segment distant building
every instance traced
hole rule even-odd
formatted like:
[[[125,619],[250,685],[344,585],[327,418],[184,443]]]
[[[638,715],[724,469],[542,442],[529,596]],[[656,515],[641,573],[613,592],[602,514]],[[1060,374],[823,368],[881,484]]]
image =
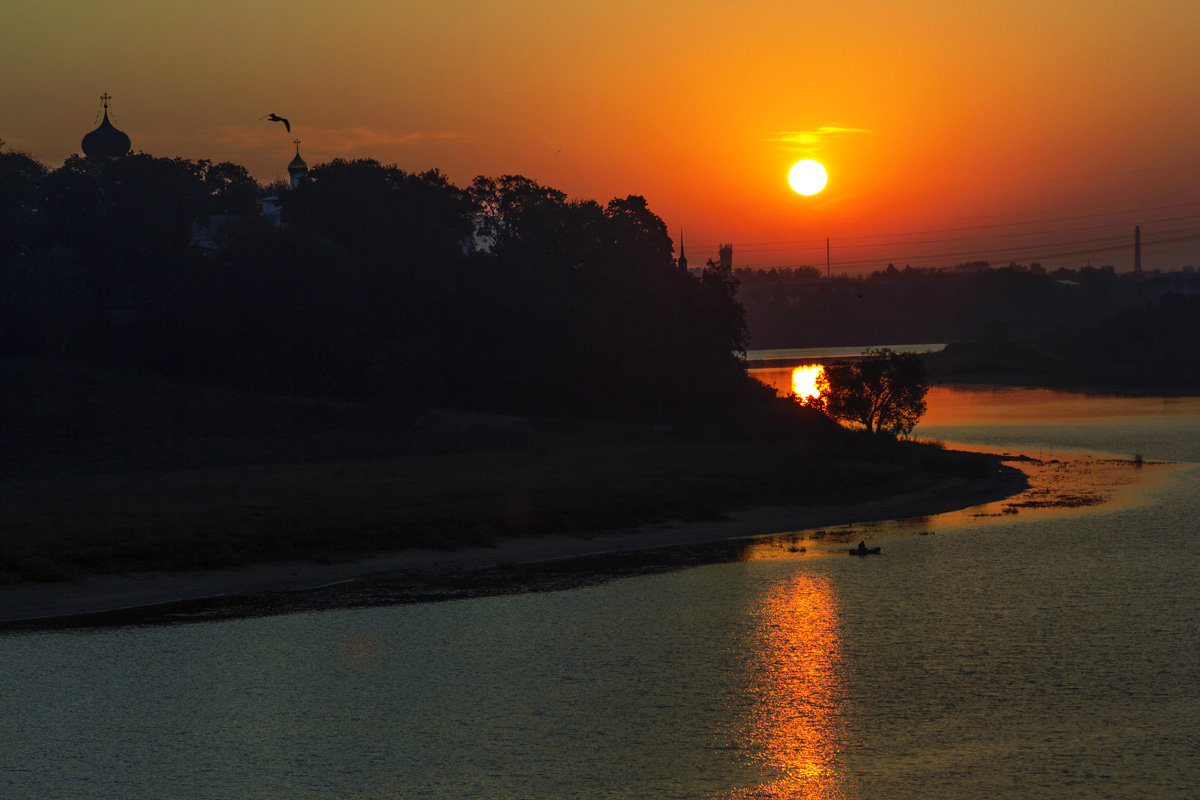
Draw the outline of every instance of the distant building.
[[[81,147],[85,156],[89,160],[97,163],[118,159],[128,154],[131,149],[131,141],[127,134],[119,130],[111,124],[108,114],[109,102],[112,98],[106,93],[100,97],[103,108],[103,120],[97,128],[84,136],[81,142]]]
[[[273,194],[262,198],[259,202],[259,207],[261,215],[273,224],[277,228],[282,226],[282,209],[278,195]]]
[[[677,265],[681,271],[686,272],[688,267],[688,263],[684,251],[684,241],[681,229],[680,236],[680,254],[677,260]]]

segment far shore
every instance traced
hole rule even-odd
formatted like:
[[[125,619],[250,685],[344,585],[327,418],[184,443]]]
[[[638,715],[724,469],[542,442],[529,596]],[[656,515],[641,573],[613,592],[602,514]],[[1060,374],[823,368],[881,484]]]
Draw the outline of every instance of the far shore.
[[[953,478],[920,492],[885,497],[853,505],[805,506],[762,506],[727,514],[721,520],[673,522],[598,534],[530,536],[500,540],[492,546],[473,546],[454,549],[409,549],[387,555],[339,563],[269,563],[209,571],[151,572],[94,575],[63,583],[23,583],[0,586],[0,632],[199,621],[359,606],[448,599],[568,586],[646,571],[729,560],[751,539],[816,528],[937,514],[1003,500],[1029,487],[1025,474],[1010,466],[1001,466],[991,475],[974,479]]]

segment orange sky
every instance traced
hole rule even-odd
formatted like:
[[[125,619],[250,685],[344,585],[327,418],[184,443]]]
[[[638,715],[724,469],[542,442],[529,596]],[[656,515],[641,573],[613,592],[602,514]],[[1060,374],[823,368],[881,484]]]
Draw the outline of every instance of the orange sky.
[[[1146,268],[1200,265],[1200,62],[1200,4],[1194,0],[949,2],[675,2],[612,1],[580,8],[525,0],[410,2],[372,0],[184,3],[168,0],[81,2],[8,3],[0,12],[0,68],[5,76],[0,138],[53,166],[78,149],[105,90],[113,95],[113,121],[148,153],[240,162],[263,180],[284,176],[293,136],[259,118],[271,111],[290,118],[309,164],[337,157],[373,157],[414,171],[437,166],[462,185],[478,174],[519,173],[586,199],[643,194],[675,234],[682,227],[693,264],[715,254],[717,242],[733,242],[736,266],[824,265],[826,236],[833,240],[834,271],[857,272],[895,263],[940,266],[976,259],[1132,268],[1132,228],[1141,223]],[[818,158],[831,174],[828,189],[812,198],[798,197],[786,184],[787,169],[801,157]]]

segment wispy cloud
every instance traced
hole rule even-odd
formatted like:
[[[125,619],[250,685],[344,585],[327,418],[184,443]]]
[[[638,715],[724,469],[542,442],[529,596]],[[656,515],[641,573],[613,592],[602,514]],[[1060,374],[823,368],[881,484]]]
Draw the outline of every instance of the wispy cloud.
[[[224,146],[237,149],[252,150],[269,147],[277,147],[282,143],[290,144],[292,139],[299,138],[305,150],[341,155],[356,155],[360,151],[385,147],[408,146],[430,141],[462,139],[464,135],[451,131],[426,131],[416,130],[404,131],[375,129],[363,127],[335,128],[294,127],[291,133],[285,133],[280,126],[223,126],[216,129],[214,138]]]
[[[779,144],[788,149],[806,151],[810,150],[829,139],[848,135],[867,134],[872,132],[868,129],[836,126],[823,126],[813,130],[780,132],[765,141]]]
[[[389,131],[357,127],[355,128],[318,130],[312,131],[313,139],[327,149],[338,151],[351,151],[380,146],[405,146],[433,140],[450,140],[464,138],[462,134],[448,131]]]

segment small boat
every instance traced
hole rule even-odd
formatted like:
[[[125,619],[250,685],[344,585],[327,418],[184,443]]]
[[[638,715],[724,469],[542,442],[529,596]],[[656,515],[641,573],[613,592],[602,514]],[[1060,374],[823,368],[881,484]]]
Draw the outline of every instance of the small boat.
[[[868,548],[860,544],[859,546],[848,550],[849,554],[853,556],[862,556],[876,554],[880,554],[882,548],[878,546]]]

